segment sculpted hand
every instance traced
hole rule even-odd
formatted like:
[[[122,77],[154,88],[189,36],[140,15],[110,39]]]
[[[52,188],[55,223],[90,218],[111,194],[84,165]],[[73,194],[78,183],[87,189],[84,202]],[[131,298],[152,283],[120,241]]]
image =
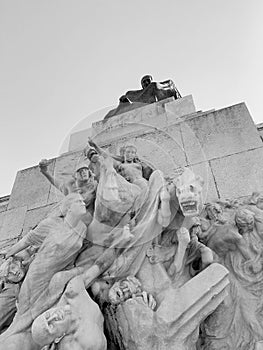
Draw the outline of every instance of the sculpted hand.
[[[139,294],[135,295],[135,297],[141,297],[143,301],[147,306],[153,310],[155,309],[157,303],[156,302],[156,301],[153,296],[145,291],[144,291]]]
[[[0,253],[0,257],[4,257],[2,258],[7,259],[9,258],[13,255],[12,250],[13,249],[8,249],[10,250],[2,250]]]
[[[89,138],[88,140],[88,144],[92,147],[96,149],[98,148],[97,144]]]
[[[39,163],[40,170],[42,173],[46,173],[48,169],[48,166],[50,162],[46,159],[42,159]]]

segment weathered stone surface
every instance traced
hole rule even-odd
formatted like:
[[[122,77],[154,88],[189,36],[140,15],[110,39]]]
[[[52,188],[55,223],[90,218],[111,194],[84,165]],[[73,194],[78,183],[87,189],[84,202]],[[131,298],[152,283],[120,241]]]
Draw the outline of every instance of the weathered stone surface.
[[[137,114],[133,115],[134,114],[130,115],[131,112],[123,114],[123,118],[122,118],[114,123],[114,120],[111,124],[111,119],[115,119],[117,117],[110,118],[108,122],[107,122],[99,128],[93,129],[93,133],[92,137],[100,144],[109,143],[124,137],[132,137],[143,134],[147,132],[150,132],[156,128],[154,127],[162,128],[167,125],[166,120],[166,114],[162,105],[158,107],[154,105],[148,105],[137,110],[136,108]],[[159,111],[157,113],[157,107]]]
[[[26,214],[23,227],[22,235],[25,235],[26,233],[37,225],[39,224],[39,222],[43,220],[52,209],[54,206],[54,204],[53,204],[37,208],[30,210],[27,211]]]
[[[0,212],[0,231],[1,233],[1,229],[3,225],[4,220],[6,213],[4,212]],[[0,238],[1,240],[1,236]]]
[[[250,195],[254,191],[263,191],[263,147],[257,149],[217,159],[210,162],[213,173],[215,177],[215,181],[221,198],[235,198]]]
[[[236,105],[213,112],[206,115],[196,116],[186,119],[182,126],[183,138],[186,152],[190,163],[192,164],[203,161],[204,157],[208,160],[221,157],[243,151],[263,146],[256,127],[244,103],[240,104]],[[195,137],[189,137],[189,132],[191,131]],[[201,147],[202,152],[199,151]]]
[[[187,163],[188,164],[194,164],[198,163],[205,162],[209,159],[208,158],[195,132],[187,123],[182,122],[180,123],[182,142],[183,146]]]
[[[29,210],[35,208],[46,205],[48,202],[48,198],[51,185],[47,180],[40,172],[38,166],[18,171],[15,181],[9,201],[8,209],[11,209],[27,205]],[[53,168],[54,160],[51,160],[51,164],[49,165],[50,173],[53,174]]]
[[[138,153],[142,155],[143,158],[147,159],[157,168],[162,170],[165,174],[169,174],[175,169],[179,167],[183,167],[187,164],[185,154],[181,140],[180,125],[172,125],[169,129],[163,130],[156,130],[153,132],[144,134],[136,138],[135,143],[138,149]]]
[[[192,95],[188,95],[174,101],[169,102],[165,104],[165,109],[167,117],[167,124],[171,124],[173,123],[179,118],[196,112],[196,110]]]
[[[150,119],[155,117],[157,114],[161,114],[165,112],[164,104],[173,100],[173,98],[170,98],[153,104],[145,105],[145,106],[128,112],[120,115],[115,116],[111,118],[106,121],[102,121],[96,122],[92,124],[93,135],[97,135],[106,129],[110,129],[112,130],[117,127],[117,129],[120,125],[132,123],[140,123],[146,120],[149,122]]]
[[[21,235],[26,214],[27,210],[27,206],[22,206],[24,207],[15,208],[2,213],[2,225],[0,233],[0,241],[3,242],[16,238]]]
[[[86,146],[88,138],[92,136],[92,129],[90,128],[88,129],[82,130],[74,133],[70,135],[69,148],[69,152],[74,151],[81,149],[81,150]]]
[[[131,134],[141,134],[152,130],[152,128],[163,129],[176,121],[177,119],[186,114],[190,114],[195,112],[195,107],[193,101],[192,96],[187,96],[177,100],[168,99],[152,104],[137,109],[111,118],[106,121],[104,121],[93,123],[93,132],[92,136],[99,142],[109,142]]]

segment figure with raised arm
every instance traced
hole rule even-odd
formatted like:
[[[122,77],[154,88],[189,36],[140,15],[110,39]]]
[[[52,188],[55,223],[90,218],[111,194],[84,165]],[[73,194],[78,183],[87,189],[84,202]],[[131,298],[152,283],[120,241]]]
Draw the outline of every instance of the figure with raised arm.
[[[97,181],[95,180],[93,172],[90,169],[88,164],[84,162],[78,164],[76,168],[74,173],[70,179],[66,181],[60,181],[50,173],[48,169],[49,161],[44,159],[39,162],[39,167],[42,174],[47,178],[50,183],[61,191],[64,195],[68,195],[70,193],[80,193],[85,201],[87,207],[93,204],[95,196]],[[93,194],[93,196],[90,195]]]

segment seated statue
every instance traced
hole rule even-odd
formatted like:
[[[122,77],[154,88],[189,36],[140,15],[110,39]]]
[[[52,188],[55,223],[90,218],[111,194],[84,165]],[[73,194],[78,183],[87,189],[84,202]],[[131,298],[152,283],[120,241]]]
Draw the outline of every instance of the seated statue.
[[[35,319],[32,325],[32,336],[34,341],[42,347],[50,344],[54,342],[57,346],[57,350],[106,350],[106,339],[103,332],[103,316],[98,306],[90,297],[85,288],[83,280],[80,276],[78,276],[69,281],[63,294],[56,306],[46,311]]]
[[[151,75],[146,75],[141,79],[141,83],[142,89],[138,90],[129,91],[124,95],[120,97],[118,107],[108,112],[104,119],[105,120],[115,115],[127,112],[129,110],[140,107],[145,106],[143,105],[148,104],[163,100],[170,97],[174,97],[175,99],[182,98],[174,83],[172,80],[168,80],[161,82],[157,83],[152,81],[153,79]]]

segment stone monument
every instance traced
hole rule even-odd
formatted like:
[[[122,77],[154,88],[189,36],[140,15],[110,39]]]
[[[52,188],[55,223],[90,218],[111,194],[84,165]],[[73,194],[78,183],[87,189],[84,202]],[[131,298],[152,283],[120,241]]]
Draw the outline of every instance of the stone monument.
[[[263,350],[263,270],[262,266],[263,230],[263,149],[261,129],[256,127],[244,103],[218,110],[196,111],[192,96],[181,96],[171,79],[157,84],[148,74],[141,79],[142,90],[130,91],[120,98],[120,105],[88,129],[70,135],[69,151],[54,159],[40,161],[39,165],[18,172],[11,195],[0,200],[0,350],[39,349],[145,350],[149,349],[176,350]]]

